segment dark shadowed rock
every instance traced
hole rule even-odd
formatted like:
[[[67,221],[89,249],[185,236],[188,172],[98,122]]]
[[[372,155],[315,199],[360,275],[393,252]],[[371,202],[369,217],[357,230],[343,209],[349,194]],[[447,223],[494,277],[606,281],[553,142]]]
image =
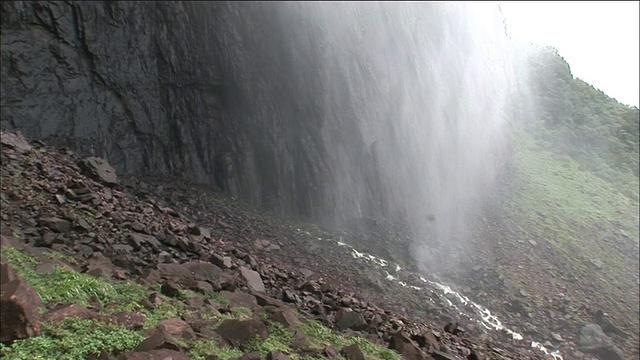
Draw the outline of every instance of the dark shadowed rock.
[[[450,322],[446,324],[444,328],[445,331],[454,335],[459,335],[464,333],[465,331],[462,327],[461,328],[457,322]]]
[[[237,292],[221,291],[219,294],[223,297],[229,301],[231,308],[241,306],[239,307],[244,307],[249,309],[253,311],[259,310],[262,306],[259,306],[255,296],[245,293]]]
[[[0,285],[3,285],[15,279],[15,275],[14,275],[13,271],[7,262],[3,258],[1,262],[0,263]]]
[[[435,350],[430,354],[433,359],[438,360],[462,360],[462,358],[454,354],[443,352],[444,351]]]
[[[350,360],[365,360],[364,354],[362,352],[358,344],[352,344],[341,349],[340,353],[347,359]]]
[[[329,358],[335,358],[339,356],[340,354],[340,352],[331,344],[327,345],[323,351],[323,353]]]
[[[163,295],[170,297],[175,297],[179,296],[180,292],[180,286],[179,286],[174,282],[170,280],[167,280],[162,283],[160,291]]]
[[[581,351],[598,355],[601,359],[614,360],[624,359],[624,356],[621,350],[614,345],[611,339],[605,334],[600,326],[596,324],[589,324],[582,327],[579,333],[578,346]]]
[[[366,328],[367,324],[362,314],[357,312],[352,311],[347,308],[340,308],[336,315],[337,325],[340,330],[344,330],[348,329],[359,330]]]
[[[140,250],[141,245],[148,245],[156,251],[160,250],[161,244],[155,236],[139,233],[129,233],[128,236],[129,245],[133,247],[134,250]]]
[[[266,326],[262,321],[250,319],[251,320],[244,320],[228,319],[223,321],[215,331],[223,338],[229,342],[232,346],[243,346],[245,345],[256,337],[260,338],[261,340],[265,340],[269,334]]]
[[[401,332],[402,333],[397,333],[391,336],[389,343],[389,348],[396,351],[401,354],[402,358],[408,360],[421,360],[426,359],[425,355],[419,348],[406,334]]]
[[[283,307],[288,308],[288,306],[283,302],[277,299],[271,297],[265,294],[259,293],[258,293],[251,294],[256,298],[257,302],[260,306],[265,306],[270,305],[276,307]]]
[[[55,217],[44,217],[39,220],[40,225],[49,228],[49,229],[58,233],[68,233],[71,228],[71,222],[66,220]]]
[[[32,287],[20,279],[15,279],[3,285],[0,291],[0,342],[7,344],[11,344],[14,340],[26,338],[40,334],[40,317],[38,309],[43,306],[39,296]]]
[[[272,351],[268,353],[266,359],[269,360],[289,360],[290,358],[288,356],[281,352],[277,351]]]
[[[269,319],[280,324],[284,327],[290,329],[296,328],[299,323],[299,321],[295,315],[292,309],[288,308],[272,308],[269,312]]]
[[[78,162],[78,165],[83,171],[86,175],[106,185],[115,185],[118,183],[116,173],[114,169],[109,165],[108,161],[102,158],[94,157],[89,157]]]
[[[246,354],[239,358],[238,360],[263,360],[264,358],[257,352],[252,352],[247,354]]]
[[[173,336],[168,333],[161,328],[157,327],[152,330],[150,335],[142,342],[137,346],[135,350],[139,352],[143,352],[148,351],[159,349],[166,349],[170,350],[181,351],[180,347],[177,344]]]
[[[218,266],[224,269],[228,269],[232,267],[233,263],[231,258],[227,256],[222,256],[215,254],[214,254],[210,256],[209,261],[217,266]]]

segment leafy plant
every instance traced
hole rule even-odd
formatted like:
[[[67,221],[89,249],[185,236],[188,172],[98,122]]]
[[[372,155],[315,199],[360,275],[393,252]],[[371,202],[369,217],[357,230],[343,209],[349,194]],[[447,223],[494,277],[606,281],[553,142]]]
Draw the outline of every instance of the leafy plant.
[[[99,353],[104,350],[109,353],[116,353],[131,350],[137,346],[144,338],[138,333],[117,325],[107,324],[95,320],[72,318],[67,318],[59,323],[43,323],[41,335],[22,340],[17,340],[10,347],[4,346],[0,349],[3,359],[12,360],[46,360],[53,359],[84,360],[90,355]]]

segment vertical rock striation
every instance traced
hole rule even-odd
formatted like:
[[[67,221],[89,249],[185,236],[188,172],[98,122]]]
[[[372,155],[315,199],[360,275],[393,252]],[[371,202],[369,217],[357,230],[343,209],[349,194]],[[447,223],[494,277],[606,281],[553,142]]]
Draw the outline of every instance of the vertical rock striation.
[[[178,175],[189,181],[212,184],[257,205],[317,221],[338,222],[350,217],[386,217],[408,220],[420,229],[430,213],[440,221],[439,237],[460,224],[447,221],[490,182],[496,163],[500,161],[502,107],[509,90],[509,64],[503,57],[502,24],[490,4],[479,17],[464,4],[420,3],[321,3],[217,2],[54,2],[10,1],[2,3],[2,129],[18,128],[27,136],[71,147],[86,155],[106,157],[119,174]]]

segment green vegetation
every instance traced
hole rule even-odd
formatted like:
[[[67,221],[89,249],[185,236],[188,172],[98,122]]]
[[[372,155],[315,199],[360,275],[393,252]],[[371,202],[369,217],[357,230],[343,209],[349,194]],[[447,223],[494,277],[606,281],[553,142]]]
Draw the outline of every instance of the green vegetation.
[[[38,272],[39,259],[15,248],[3,246],[2,254],[21,278],[32,285],[47,306],[72,303],[87,306],[92,300],[101,304],[102,315],[125,311],[137,311],[147,316],[141,331],[128,330],[123,327],[94,320],[68,318],[58,323],[42,323],[42,334],[30,338],[16,341],[10,346],[0,345],[0,356],[9,360],[35,359],[84,359],[93,354],[98,354],[103,350],[113,354],[134,349],[144,338],[144,331],[155,326],[162,320],[181,317],[192,312],[182,301],[202,294],[185,290],[176,299],[160,296],[161,300],[152,311],[142,307],[141,300],[158,287],[149,288],[132,282],[111,282],[76,272],[64,266],[53,265],[52,271]],[[294,337],[294,331],[283,328],[280,324],[268,322],[269,337],[264,342],[256,339],[243,348],[220,347],[214,339],[177,340],[192,359],[203,359],[213,354],[223,360],[239,357],[246,353],[255,352],[265,355],[272,351],[281,351],[294,360],[319,359],[324,357],[298,354],[291,347]],[[309,336],[310,344],[319,351],[330,343],[338,348],[355,343],[359,344],[367,359],[400,359],[398,354],[375,345],[362,338],[346,338],[315,322],[302,320],[301,331]],[[222,307],[232,308],[230,312],[205,314],[198,314],[204,318],[218,320],[210,326],[213,331],[224,319],[246,319],[255,316],[250,309],[232,305],[218,294],[206,294]],[[44,258],[73,262],[72,258],[53,252],[46,252]],[[264,318],[265,314],[257,314]]]
[[[538,139],[558,153],[567,155],[575,159],[584,167],[605,180],[625,189],[635,186],[637,200],[638,178],[640,171],[640,139],[639,134],[640,112],[637,107],[629,107],[619,103],[580,79],[574,79],[567,62],[552,48],[533,48],[528,59],[529,82],[535,109],[527,123],[527,128]],[[630,178],[635,178],[635,183],[629,183]]]
[[[377,346],[365,339],[360,337],[345,337],[337,334],[316,321],[310,320],[303,323],[299,328],[300,330],[310,338],[313,346],[321,348],[331,344],[339,348],[354,344],[358,344],[367,359],[381,359],[388,360],[401,359],[399,354],[391,350]]]
[[[142,335],[119,326],[107,324],[95,320],[68,318],[59,323],[42,323],[42,335],[15,342],[11,347],[2,346],[1,351],[2,359],[21,360],[48,360],[52,359],[83,360],[93,354],[98,355],[102,350],[113,353],[131,350],[137,346],[144,339]]]
[[[92,298],[97,300],[103,305],[110,303],[128,304],[139,300],[146,295],[147,291],[145,287],[131,282],[117,283],[108,283],[89,275],[78,273],[68,268],[53,264],[53,271],[49,274],[42,274],[34,269],[39,261],[35,258],[15,248],[2,248],[2,252],[13,268],[17,270],[19,276],[27,281],[38,293],[44,303],[53,305],[74,303],[87,306]],[[58,260],[65,257],[61,255],[54,255]],[[52,257],[51,252],[46,252],[45,256]]]

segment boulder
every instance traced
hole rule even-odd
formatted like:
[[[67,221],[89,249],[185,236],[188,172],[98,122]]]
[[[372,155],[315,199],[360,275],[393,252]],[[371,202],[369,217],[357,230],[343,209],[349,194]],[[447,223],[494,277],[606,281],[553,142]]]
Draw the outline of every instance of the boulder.
[[[136,347],[135,351],[143,352],[160,349],[165,349],[170,350],[181,351],[180,347],[177,344],[173,336],[165,331],[161,327],[157,327],[151,331],[151,335],[149,336]]]
[[[3,285],[10,282],[15,279],[15,276],[13,271],[7,262],[3,259],[0,263],[0,285]]]
[[[20,131],[14,132],[0,132],[0,143],[5,146],[12,148],[17,151],[21,153],[26,153],[32,150],[31,146]]]
[[[215,331],[224,339],[232,345],[236,347],[245,345],[257,337],[264,341],[269,335],[266,325],[261,321],[252,319],[247,320],[225,319]]]
[[[624,355],[620,349],[614,345],[611,339],[607,336],[599,325],[595,324],[589,324],[582,327],[579,333],[578,346],[581,351],[594,354],[602,359],[613,360],[624,360]]]
[[[245,280],[249,288],[253,291],[265,293],[265,287],[259,273],[255,271],[245,267],[240,267],[240,271],[242,276]]]
[[[33,288],[21,279],[15,279],[2,286],[0,293],[0,342],[7,345],[11,344],[14,340],[23,339],[40,334],[40,316],[38,309],[43,306],[40,297]]]
[[[427,359],[425,355],[419,348],[405,333],[401,332],[402,333],[397,333],[391,336],[389,343],[389,348],[396,351],[401,354],[402,358],[408,360],[422,360]]]
[[[195,334],[192,328],[186,322],[181,319],[175,318],[164,320],[158,323],[157,327],[163,330],[167,333],[175,337],[187,339],[191,339],[195,337]]]
[[[362,352],[358,344],[353,344],[343,348],[340,352],[346,359],[351,360],[365,360],[364,354]]]
[[[97,181],[109,186],[116,185],[118,184],[116,173],[107,160],[97,157],[90,157],[80,160],[78,163],[78,165],[86,175]]]

